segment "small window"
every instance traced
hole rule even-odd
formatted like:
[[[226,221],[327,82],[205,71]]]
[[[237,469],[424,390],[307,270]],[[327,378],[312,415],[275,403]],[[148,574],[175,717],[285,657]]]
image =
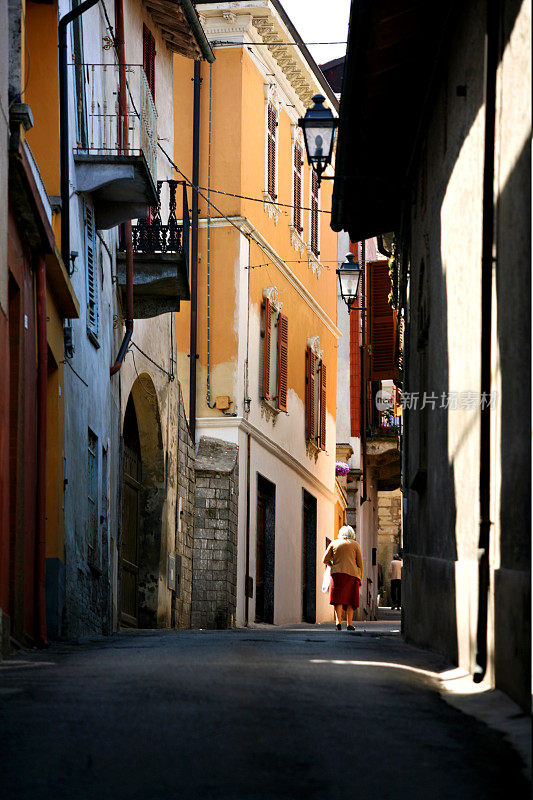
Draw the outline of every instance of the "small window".
[[[277,200],[276,185],[276,169],[277,147],[277,136],[278,116],[273,104],[270,101],[267,105],[267,192],[272,200]]]
[[[263,328],[262,333],[263,341],[262,364],[261,394],[262,398],[271,402],[281,411],[287,411],[288,363],[288,318],[280,312],[274,310],[269,299],[265,298],[263,309]]]
[[[302,220],[302,167],[303,163],[301,146],[297,142],[294,146],[293,165],[293,226],[300,235],[303,231]]]
[[[99,558],[98,537],[98,438],[91,429],[88,429],[88,463],[87,484],[88,506],[87,532],[88,554],[88,561],[97,567]]]
[[[319,359],[312,348],[308,346],[306,361],[306,398],[307,440],[321,450],[326,450],[326,425],[327,417],[326,394],[326,364]]]
[[[86,277],[86,299],[87,307],[86,326],[89,337],[96,343],[98,336],[98,284],[96,262],[96,251],[94,211],[91,205],[86,201],[84,205],[85,219],[85,255]]]
[[[320,255],[319,244],[319,186],[317,172],[313,169],[311,172],[310,203],[311,210],[310,213],[310,245],[312,253],[317,257]]]

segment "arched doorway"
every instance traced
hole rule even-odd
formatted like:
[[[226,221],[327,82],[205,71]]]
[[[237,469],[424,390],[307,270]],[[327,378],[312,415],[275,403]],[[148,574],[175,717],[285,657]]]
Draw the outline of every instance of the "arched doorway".
[[[168,626],[169,622],[165,591],[166,584],[161,585],[159,576],[164,573],[167,546],[166,536],[162,536],[163,520],[163,508],[166,496],[164,476],[164,457],[159,412],[155,387],[149,375],[143,372],[137,379],[132,388],[125,411],[123,430],[124,451],[123,462],[121,591],[121,624],[131,627],[151,628]]]

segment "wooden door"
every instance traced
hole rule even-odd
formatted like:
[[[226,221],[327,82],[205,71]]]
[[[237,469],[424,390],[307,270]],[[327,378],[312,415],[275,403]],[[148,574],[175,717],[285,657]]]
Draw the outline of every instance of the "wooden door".
[[[137,453],[125,444],[124,449],[124,471],[123,494],[122,527],[122,586],[121,609],[121,622],[126,625],[136,627],[138,623],[138,578],[139,568],[138,561],[139,517],[141,478],[141,462]]]
[[[311,623],[316,623],[316,544],[317,522],[317,500],[304,489],[303,494],[302,517],[302,620]]]
[[[266,511],[266,502],[260,494],[257,499],[256,545],[256,593],[255,616],[256,623],[264,621],[264,617],[265,607],[264,603],[265,597],[265,533]]]

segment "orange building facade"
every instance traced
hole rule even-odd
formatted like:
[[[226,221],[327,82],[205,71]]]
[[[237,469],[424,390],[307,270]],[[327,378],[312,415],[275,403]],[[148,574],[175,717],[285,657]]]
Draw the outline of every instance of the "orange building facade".
[[[198,4],[200,19],[217,59],[211,66],[202,63],[200,113],[198,290],[196,438],[213,437],[239,445],[239,477],[236,624],[259,622],[329,621],[331,615],[326,596],[321,594],[323,552],[339,523],[339,493],[335,483],[336,350],[339,333],[336,322],[337,235],[330,230],[331,181],[319,183],[307,163],[298,121],[316,93],[326,95],[326,103],[336,114],[337,100],[304,45],[295,48],[288,43],[301,40],[278,3]],[[192,171],[190,130],[177,109],[191,109],[192,83],[182,78],[193,70],[185,60],[175,55],[174,70],[175,133],[175,164],[190,178]],[[185,312],[177,316],[178,372],[185,396],[189,396],[189,321]],[[192,625],[196,620],[193,595]]]

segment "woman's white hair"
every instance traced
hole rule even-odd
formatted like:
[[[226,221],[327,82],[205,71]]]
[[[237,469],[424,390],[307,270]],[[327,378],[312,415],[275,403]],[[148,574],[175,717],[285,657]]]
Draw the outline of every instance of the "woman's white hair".
[[[342,527],[339,531],[338,535],[340,539],[356,539],[355,531],[352,527],[347,525]]]

